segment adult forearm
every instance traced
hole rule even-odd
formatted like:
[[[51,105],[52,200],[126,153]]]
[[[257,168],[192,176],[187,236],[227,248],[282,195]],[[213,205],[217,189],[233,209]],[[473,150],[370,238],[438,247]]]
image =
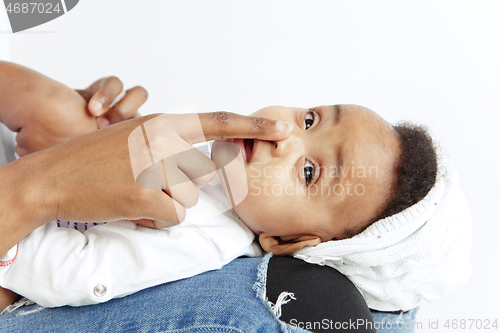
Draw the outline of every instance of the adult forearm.
[[[2,184],[2,189],[0,192],[0,257],[32,231],[50,220],[51,212],[54,208],[55,203],[49,202],[47,198],[53,198],[53,196],[47,196],[44,192],[44,182],[49,180],[38,173],[43,169],[43,164],[38,154],[33,154],[0,167],[0,184]]]

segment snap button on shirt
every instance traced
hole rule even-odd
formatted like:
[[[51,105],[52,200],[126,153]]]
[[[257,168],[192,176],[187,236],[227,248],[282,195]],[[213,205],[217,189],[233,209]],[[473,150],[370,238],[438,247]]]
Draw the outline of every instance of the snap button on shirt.
[[[105,286],[100,284],[98,284],[94,287],[93,291],[94,295],[98,297],[101,297],[105,295],[107,290]]]

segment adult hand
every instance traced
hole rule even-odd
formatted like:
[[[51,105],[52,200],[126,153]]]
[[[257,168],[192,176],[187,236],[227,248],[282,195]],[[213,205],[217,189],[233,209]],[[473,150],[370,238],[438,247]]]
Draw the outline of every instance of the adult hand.
[[[278,121],[273,119],[256,117],[247,117],[226,112],[171,115],[164,114],[149,120],[133,131],[129,137],[129,147],[133,174],[137,184],[144,188],[161,189],[169,196],[168,200],[174,209],[168,209],[169,216],[165,219],[156,224],[151,221],[137,223],[151,227],[164,227],[183,220],[186,213],[185,209],[194,206],[198,200],[198,190],[215,177],[215,167],[211,159],[191,146],[195,143],[226,138],[258,138],[264,140],[275,140],[284,139],[283,134],[291,132],[293,124]],[[231,186],[231,195],[234,200],[237,191],[235,187]],[[232,160],[237,156],[240,150],[236,145],[230,145],[238,151],[233,154]],[[282,132],[277,129],[281,128]]]
[[[84,221],[112,221],[126,219],[131,220],[150,219],[150,226],[159,226],[175,225],[183,219],[182,212],[184,205],[168,195],[168,189],[145,189],[136,184],[134,174],[147,168],[151,163],[139,162],[132,166],[129,150],[129,143],[141,146],[142,137],[128,141],[132,132],[157,116],[160,120],[155,122],[157,130],[148,139],[151,150],[159,157],[170,156],[172,146],[182,146],[202,141],[234,137],[277,141],[287,138],[294,125],[267,118],[248,117],[225,112],[196,114],[204,131],[201,137],[197,128],[192,128],[193,115],[151,115],[122,122],[81,136],[49,149],[28,155],[0,168],[0,181],[4,190],[0,192],[0,245],[0,257],[30,232],[42,224],[58,218],[77,222]],[[283,132],[277,129],[283,125],[288,128]],[[185,163],[180,165],[180,169],[190,166]]]
[[[113,107],[109,109],[109,105],[121,91],[122,83],[117,79],[113,77],[98,80],[87,89],[77,92],[64,85],[28,68],[12,63],[0,61],[0,117],[0,121],[16,134],[16,151],[18,155],[22,156],[54,146],[83,134],[96,130],[97,126],[94,109],[95,101],[104,101],[101,112],[106,112],[106,117],[99,120],[102,126],[134,117],[138,117],[137,108],[144,103],[147,97],[146,91],[140,87],[133,88]],[[90,101],[92,106],[86,107]]]
[[[142,86],[136,86],[126,91],[124,96],[113,105],[111,105],[116,98],[121,94],[123,87],[123,83],[116,77],[112,76],[97,80],[87,88],[83,90],[75,90],[88,102],[88,109],[91,115],[98,117],[98,127],[101,128],[125,120],[139,117],[138,108],[144,104],[149,96],[147,92]]]

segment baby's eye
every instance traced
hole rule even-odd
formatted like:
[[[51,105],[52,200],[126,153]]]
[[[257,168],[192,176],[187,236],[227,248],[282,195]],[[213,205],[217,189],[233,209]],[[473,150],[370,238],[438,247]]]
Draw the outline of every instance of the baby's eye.
[[[307,185],[308,184],[309,184],[312,179],[314,175],[314,166],[311,162],[307,161],[305,161],[304,168],[304,177]]]
[[[317,112],[312,109],[310,109],[307,113],[305,117],[305,130],[309,129],[310,127],[314,125],[315,122],[318,115]]]

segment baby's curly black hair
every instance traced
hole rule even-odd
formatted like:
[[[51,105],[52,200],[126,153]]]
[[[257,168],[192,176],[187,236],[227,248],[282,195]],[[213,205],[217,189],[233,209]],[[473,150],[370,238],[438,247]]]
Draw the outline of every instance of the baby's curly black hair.
[[[394,128],[398,135],[400,146],[400,154],[396,163],[395,170],[395,183],[386,203],[385,207],[373,221],[373,222],[396,214],[415,204],[424,198],[435,184],[437,171],[437,155],[433,141],[425,126],[405,122],[395,125]]]
[[[376,217],[371,220],[362,230],[346,230],[346,238],[350,238],[360,233],[375,222],[398,213],[415,204],[424,198],[435,184],[437,172],[437,153],[432,139],[425,126],[407,122],[403,122],[393,126],[398,136],[399,142],[400,153],[396,160],[394,169],[395,175],[391,190],[383,207]]]

